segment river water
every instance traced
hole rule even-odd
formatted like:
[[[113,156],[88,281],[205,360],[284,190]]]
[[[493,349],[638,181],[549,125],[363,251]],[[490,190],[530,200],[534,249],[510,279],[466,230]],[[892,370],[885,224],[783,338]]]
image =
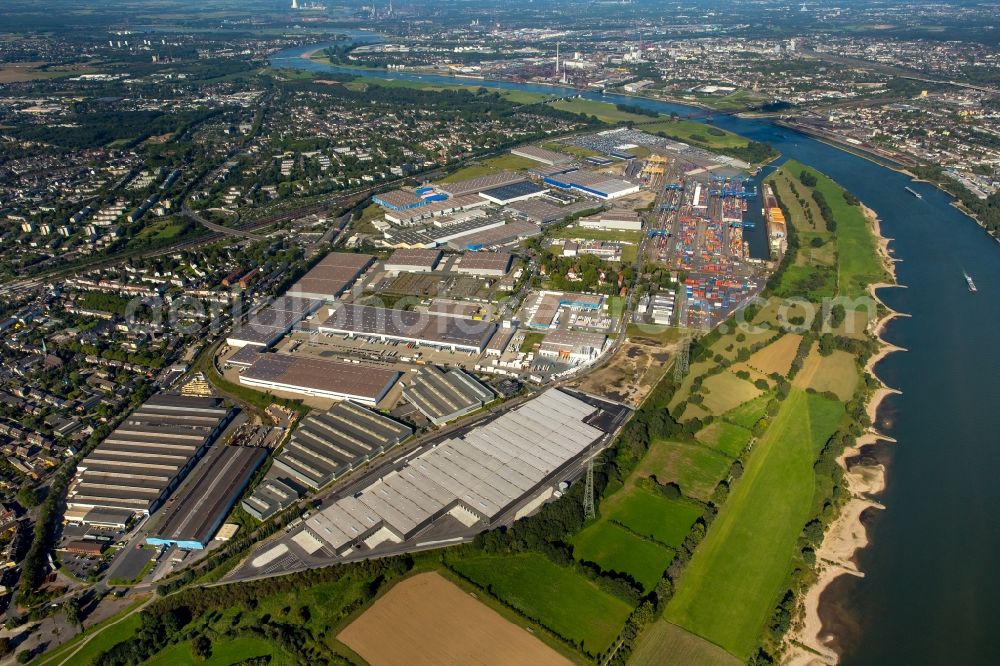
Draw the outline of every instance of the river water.
[[[905,175],[767,121],[723,116],[715,119],[715,125],[776,146],[784,159],[793,158],[827,173],[879,214],[883,234],[891,238],[900,289],[883,289],[879,296],[893,309],[912,316],[891,320],[882,337],[909,351],[887,356],[875,370],[888,385],[903,391],[886,399],[879,412],[880,429],[899,443],[888,446],[888,486],[878,499],[887,507],[867,520],[871,545],[857,557],[865,579],[841,579],[823,595],[824,628],[834,632],[846,666],[877,664],[994,664],[999,661],[993,643],[1000,620],[1000,570],[995,565],[1000,548],[1000,361],[1000,248],[981,228],[951,205],[951,198],[931,185],[911,183]],[[300,56],[319,47],[315,45],[286,50],[273,56],[272,65],[324,72],[365,75],[556,94],[577,94],[577,90],[543,85],[457,79],[450,77],[397,72],[366,72],[316,63]],[[691,107],[640,98],[584,92],[585,98],[640,106],[663,113],[701,113]],[[980,291],[969,293],[962,272],[972,274]],[[923,195],[920,200],[903,189],[908,185]]]

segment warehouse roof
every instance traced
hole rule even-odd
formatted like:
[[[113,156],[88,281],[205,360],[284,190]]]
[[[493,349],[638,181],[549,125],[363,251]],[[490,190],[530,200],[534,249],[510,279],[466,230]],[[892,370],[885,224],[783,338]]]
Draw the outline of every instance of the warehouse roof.
[[[386,270],[401,269],[433,270],[437,265],[443,253],[439,250],[415,249],[401,249],[395,251],[384,263]]]
[[[538,185],[529,181],[520,181],[485,190],[479,193],[479,195],[495,203],[503,205],[520,199],[543,194],[546,190]]]
[[[343,498],[308,519],[306,524],[311,533],[340,551],[384,527],[404,538],[410,538],[451,508],[460,505],[489,522],[527,495],[603,435],[603,431],[583,422],[597,410],[594,406],[555,389],[549,389],[536,398],[456,438],[447,440],[416,457],[400,470],[383,476],[356,495]]]
[[[538,352],[556,354],[561,352],[582,353],[598,352],[603,348],[606,338],[605,334],[561,329],[551,330],[546,334]]]
[[[439,316],[433,314],[381,308],[373,306],[343,305],[332,312],[329,318],[320,325],[320,330],[382,336],[444,345],[483,348],[496,329],[496,324],[485,321]]]
[[[552,165],[565,164],[573,160],[572,156],[562,153],[538,147],[538,146],[529,145],[520,147],[512,150],[512,154],[529,158],[543,163]]]
[[[434,299],[427,309],[429,313],[438,315],[447,316],[469,318],[473,318],[480,315],[483,311],[483,307],[480,303],[455,301],[444,299]]]
[[[242,502],[243,507],[260,520],[265,520],[280,511],[292,505],[301,495],[298,489],[292,486],[290,481],[286,482],[279,478],[271,477],[272,471],[264,480],[256,486],[252,494]]]
[[[493,392],[481,384],[476,379],[459,369],[453,369],[445,373],[435,366],[424,366],[415,375],[410,385],[403,389],[403,396],[429,419],[437,425],[454,419],[480,407],[494,398]]]
[[[373,458],[412,435],[412,428],[359,405],[346,401],[334,406],[325,413],[312,415],[302,422],[275,461],[277,466],[293,475],[298,480],[314,488],[320,488],[356,466]]]
[[[240,382],[272,385],[279,390],[285,388],[289,390],[302,389],[374,401],[381,399],[398,378],[400,373],[396,371],[313,358],[307,356],[269,353],[261,355],[252,365],[241,373]]]
[[[503,219],[491,218],[476,218],[443,227],[430,227],[422,229],[406,229],[402,230],[392,229],[385,231],[385,237],[390,245],[398,245],[424,247],[428,247],[447,242],[452,239],[464,237],[488,229],[504,226],[505,222]]]
[[[337,297],[349,287],[375,259],[372,255],[334,252],[327,255],[288,290],[288,296],[309,297],[329,300]]]
[[[509,270],[512,259],[512,255],[508,252],[478,252],[464,254],[459,263],[453,267],[454,271],[459,272],[482,271],[499,271],[505,273]]]
[[[419,196],[409,190],[397,189],[392,191],[376,195],[372,198],[378,203],[392,208],[399,209],[423,205],[426,202]]]
[[[538,199],[528,199],[507,204],[507,208],[531,220],[541,223],[547,223],[564,219],[572,215],[594,208],[594,203],[590,201],[581,201],[561,207],[547,201]]]
[[[252,364],[258,357],[261,352],[257,346],[249,345],[242,347],[226,360],[227,364],[246,367]]]
[[[541,229],[533,223],[521,220],[516,220],[505,224],[467,234],[453,240],[449,241],[449,245],[457,249],[462,250],[489,248],[510,245],[522,239],[531,237],[541,234]]]
[[[485,190],[503,185],[528,180],[525,176],[510,172],[501,172],[445,184],[440,184],[438,189],[452,196],[458,196],[478,193]]]
[[[215,437],[229,412],[218,399],[161,394],[151,398],[131,414],[80,463],[77,479],[69,494],[69,506],[90,506],[144,512],[150,511],[167,493],[176,479],[182,476],[201,449]]]
[[[385,216],[388,221],[403,225],[409,225],[416,221],[456,211],[463,211],[470,208],[480,207],[489,204],[486,200],[474,194],[454,196],[446,200],[433,201],[418,208],[387,212]]]
[[[211,538],[254,473],[267,456],[266,449],[218,445],[211,448],[190,476],[164,508],[156,525],[149,533],[150,543],[167,543],[182,542],[204,546]]]

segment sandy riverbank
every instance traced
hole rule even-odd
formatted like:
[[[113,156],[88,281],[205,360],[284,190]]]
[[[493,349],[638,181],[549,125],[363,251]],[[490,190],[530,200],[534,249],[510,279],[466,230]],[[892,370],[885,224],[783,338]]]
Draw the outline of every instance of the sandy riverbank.
[[[890,440],[873,427],[842,452],[837,461],[845,471],[846,488],[850,497],[828,529],[816,554],[818,578],[802,598],[803,613],[787,639],[784,663],[799,666],[833,665],[839,663],[839,655],[831,648],[832,636],[823,634],[823,623],[820,615],[821,597],[834,580],[843,575],[865,576],[854,564],[854,555],[869,544],[867,531],[860,518],[867,509],[882,507],[873,497],[885,489],[885,469],[883,465],[848,465],[847,460],[859,454],[862,447],[883,439]],[[867,360],[864,371],[874,376],[874,367],[889,354],[906,350],[882,340],[881,334],[888,321],[895,317],[908,316],[890,309],[878,298],[877,289],[900,286],[896,283],[895,264],[888,247],[890,240],[882,235],[877,215],[871,209],[863,207],[876,241],[879,255],[893,282],[870,285],[867,293],[889,312],[870,327],[869,332],[880,344],[879,351]],[[866,407],[871,423],[875,424],[879,406],[888,395],[901,393],[879,381],[880,386],[869,397]]]

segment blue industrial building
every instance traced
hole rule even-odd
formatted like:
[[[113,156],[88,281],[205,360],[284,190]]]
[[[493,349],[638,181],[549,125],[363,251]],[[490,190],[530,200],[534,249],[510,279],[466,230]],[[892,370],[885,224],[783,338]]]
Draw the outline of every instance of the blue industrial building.
[[[373,202],[389,210],[398,211],[408,210],[418,208],[427,204],[428,200],[410,191],[401,189],[374,195],[372,198]]]

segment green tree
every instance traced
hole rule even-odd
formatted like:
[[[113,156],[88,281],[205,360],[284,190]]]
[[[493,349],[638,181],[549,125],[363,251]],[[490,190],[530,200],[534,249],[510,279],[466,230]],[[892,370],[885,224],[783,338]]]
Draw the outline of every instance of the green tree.
[[[84,618],[81,606],[81,601],[79,597],[74,597],[64,603],[63,608],[67,622],[78,627],[82,634],[84,630],[83,621]]]
[[[27,509],[35,508],[40,502],[40,494],[38,490],[29,484],[25,484],[19,489],[16,497],[18,502]]]
[[[211,656],[212,644],[209,638],[203,635],[198,635],[192,642],[191,646],[193,657],[204,660]]]

